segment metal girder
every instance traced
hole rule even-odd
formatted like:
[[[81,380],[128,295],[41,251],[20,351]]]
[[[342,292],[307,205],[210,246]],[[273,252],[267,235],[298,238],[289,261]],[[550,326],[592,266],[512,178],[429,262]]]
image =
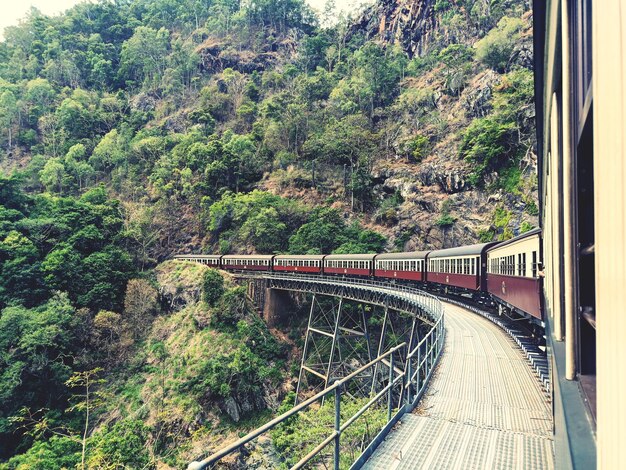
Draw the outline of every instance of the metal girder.
[[[385,306],[391,309],[408,313],[417,317],[422,321],[430,325],[434,324],[435,320],[429,312],[421,305],[399,292],[392,289],[375,288],[375,284],[364,279],[362,284],[353,280],[347,281],[340,277],[329,279],[325,277],[307,277],[295,275],[291,277],[269,273],[255,275],[267,280],[269,288],[302,292],[338,297],[379,306]],[[385,283],[378,283],[381,287]],[[247,277],[254,276],[248,273]]]

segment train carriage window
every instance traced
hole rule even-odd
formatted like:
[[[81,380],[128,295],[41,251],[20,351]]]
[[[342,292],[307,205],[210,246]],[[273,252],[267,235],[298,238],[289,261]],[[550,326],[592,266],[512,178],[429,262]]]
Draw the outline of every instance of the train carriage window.
[[[537,265],[537,251],[533,251],[532,254],[532,262],[531,266],[532,270],[532,277],[535,278],[537,277],[538,266]]]

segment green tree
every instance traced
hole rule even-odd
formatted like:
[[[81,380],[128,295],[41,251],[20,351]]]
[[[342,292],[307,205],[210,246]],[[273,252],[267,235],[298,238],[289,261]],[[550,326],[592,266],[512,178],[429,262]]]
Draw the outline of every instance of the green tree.
[[[36,410],[43,408],[55,409],[63,406],[68,397],[65,383],[72,373],[72,358],[75,351],[75,331],[78,319],[67,295],[58,293],[42,306],[30,309],[20,306],[8,307],[3,310],[0,316],[0,353],[4,359],[0,363],[0,455],[10,455],[10,451],[23,434],[19,432],[13,433],[15,429],[8,418],[17,415],[20,409],[25,408]]]
[[[65,186],[68,181],[68,175],[60,157],[53,157],[48,160],[39,174],[40,179],[47,191],[62,194]]]
[[[29,239],[17,231],[12,229],[0,243],[0,308],[10,303],[20,303],[30,306],[35,305],[46,297],[48,292],[43,280],[43,275],[41,269],[40,255],[34,243]]]
[[[471,68],[472,64],[473,52],[471,48],[463,44],[451,44],[440,52],[438,57],[444,65],[444,69],[445,85],[452,94],[458,96],[465,85],[467,76]]]
[[[302,225],[289,240],[289,252],[295,254],[325,254],[330,253],[341,244],[341,236],[345,229],[345,224],[339,213],[336,209],[326,208],[322,207],[314,210],[310,217],[310,221]]]
[[[7,90],[0,93],[0,124],[2,128],[6,129],[7,135],[8,147],[10,150],[13,146],[13,140],[14,130],[19,114],[19,109],[17,105],[17,99],[11,91]]]
[[[164,27],[158,30],[145,26],[138,26],[135,30],[133,36],[122,44],[120,60],[120,75],[127,80],[142,84],[152,88],[158,84],[165,71],[167,54],[169,46],[169,33]]]
[[[128,142],[125,137],[118,132],[117,129],[114,129],[106,134],[95,147],[88,163],[96,170],[102,172],[110,171],[113,168],[126,162],[128,153]]]

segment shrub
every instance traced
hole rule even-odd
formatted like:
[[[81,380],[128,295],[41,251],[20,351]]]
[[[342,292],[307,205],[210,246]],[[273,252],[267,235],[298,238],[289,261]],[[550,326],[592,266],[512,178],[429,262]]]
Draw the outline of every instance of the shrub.
[[[410,146],[411,156],[414,161],[419,162],[428,154],[429,139],[422,135],[418,135],[411,141]]]
[[[452,226],[456,222],[456,218],[452,217],[450,213],[451,200],[447,200],[443,202],[441,209],[441,215],[435,223],[438,227],[442,228],[446,228]]]
[[[111,427],[98,432],[90,439],[90,450],[87,462],[87,468],[153,468],[148,450],[149,428],[138,420],[127,420],[118,422]]]
[[[480,243],[487,243],[493,241],[495,234],[494,230],[490,229],[485,230],[485,229],[478,231],[478,235]]]
[[[214,269],[210,269],[205,272],[203,279],[202,292],[203,300],[213,307],[219,299],[224,295],[224,280],[220,273]]]
[[[527,221],[523,221],[520,227],[520,234],[526,233],[527,232],[535,228],[534,225],[533,225]]]
[[[475,44],[477,58],[487,66],[501,73],[505,72],[509,60],[513,51],[516,41],[519,37],[519,33],[523,25],[522,20],[517,18],[503,17],[498,23],[496,27],[489,32],[486,36]]]
[[[323,441],[328,435],[333,426],[335,415],[334,399],[328,399],[325,403],[317,409],[312,407],[298,414],[278,425],[270,432],[272,442],[281,455],[289,466],[293,465]],[[360,455],[363,443],[368,444],[386,423],[386,407],[379,402],[368,409],[350,426],[341,434],[341,441],[340,468],[348,468]],[[363,398],[350,398],[343,396],[340,409],[342,423],[355,413],[369,401],[369,397]],[[292,406],[295,398],[293,392],[286,397],[278,411],[279,413],[288,411]],[[329,468],[323,463],[327,455],[323,452],[312,460],[314,468]]]
[[[516,151],[513,134],[515,130],[515,124],[511,122],[502,123],[493,117],[474,119],[463,134],[460,153],[466,160],[476,164],[473,173],[470,178],[470,182],[474,185],[480,184],[482,179],[487,172],[514,160],[516,156]]]
[[[536,216],[539,214],[539,210],[535,201],[532,197],[529,197],[524,200],[525,204],[526,202],[525,210],[529,215]]]

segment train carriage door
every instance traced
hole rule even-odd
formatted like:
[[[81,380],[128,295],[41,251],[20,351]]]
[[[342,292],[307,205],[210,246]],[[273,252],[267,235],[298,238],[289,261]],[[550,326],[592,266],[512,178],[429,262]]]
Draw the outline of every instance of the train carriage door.
[[[480,288],[481,284],[481,270],[482,272],[480,257],[476,257],[473,259],[475,267],[475,273],[476,285],[479,289]]]

